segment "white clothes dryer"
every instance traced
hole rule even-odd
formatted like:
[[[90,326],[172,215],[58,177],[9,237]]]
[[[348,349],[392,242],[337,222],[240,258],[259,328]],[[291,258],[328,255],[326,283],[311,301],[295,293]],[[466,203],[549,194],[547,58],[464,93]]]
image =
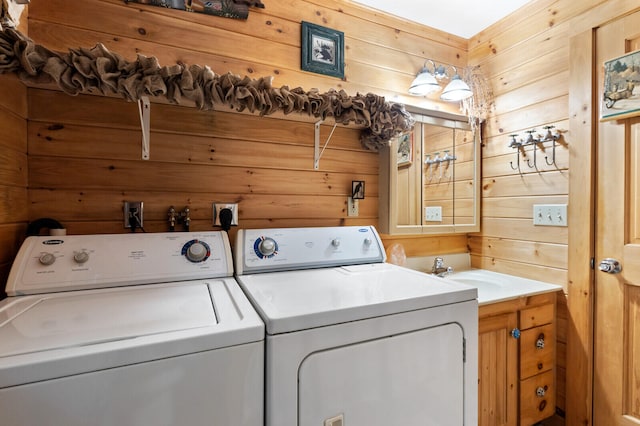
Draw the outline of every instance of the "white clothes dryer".
[[[71,426],[228,425],[263,426],[264,325],[233,277],[233,265],[228,237],[224,232],[176,233],[29,237],[22,246],[14,262],[7,284],[8,298],[0,302],[0,423],[4,426],[27,426],[42,425]]]
[[[266,352],[265,425],[270,426],[420,426],[429,425],[456,426],[477,424],[477,355],[478,321],[477,292],[474,288],[387,263],[382,243],[375,229],[368,226],[343,227],[239,230],[235,247],[236,278],[266,324]]]

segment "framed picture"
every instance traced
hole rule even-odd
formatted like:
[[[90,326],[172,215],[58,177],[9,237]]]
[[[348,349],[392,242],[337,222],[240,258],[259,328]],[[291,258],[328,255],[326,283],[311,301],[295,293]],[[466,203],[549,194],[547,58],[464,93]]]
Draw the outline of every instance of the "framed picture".
[[[603,96],[601,108],[601,121],[627,118],[633,116],[640,115],[640,50],[605,62],[604,67],[604,81]]]
[[[301,55],[301,67],[303,70],[336,77],[344,78],[344,33],[342,32],[303,21],[302,26]]]
[[[397,167],[403,167],[409,166],[412,164],[414,147],[413,146],[413,132],[411,132],[398,136],[397,155]]]

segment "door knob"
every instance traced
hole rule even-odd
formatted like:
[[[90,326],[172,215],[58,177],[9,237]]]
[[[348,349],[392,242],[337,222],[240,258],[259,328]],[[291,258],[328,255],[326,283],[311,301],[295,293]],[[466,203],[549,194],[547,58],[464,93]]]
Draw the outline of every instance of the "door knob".
[[[600,271],[612,274],[616,274],[622,271],[622,267],[619,261],[615,259],[609,258],[605,258],[600,262],[599,267]]]

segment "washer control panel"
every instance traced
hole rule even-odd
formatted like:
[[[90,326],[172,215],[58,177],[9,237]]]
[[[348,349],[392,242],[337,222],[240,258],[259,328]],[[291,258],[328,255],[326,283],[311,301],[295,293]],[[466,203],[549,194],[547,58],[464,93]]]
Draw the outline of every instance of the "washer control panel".
[[[234,274],[230,246],[227,233],[219,231],[201,232],[142,233],[130,234],[73,235],[50,237],[40,236],[26,238],[13,264],[7,283],[7,291],[9,295],[38,293],[118,286],[220,277],[229,277]]]
[[[250,273],[302,269],[370,263],[380,263],[386,260],[385,252],[381,241],[374,227],[370,226],[348,226],[350,227],[294,228],[239,230],[235,247],[236,274],[240,275]]]

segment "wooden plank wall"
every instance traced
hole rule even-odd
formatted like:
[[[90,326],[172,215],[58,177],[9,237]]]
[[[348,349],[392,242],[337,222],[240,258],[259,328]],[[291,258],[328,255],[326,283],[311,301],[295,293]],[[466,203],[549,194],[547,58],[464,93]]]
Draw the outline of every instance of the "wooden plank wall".
[[[473,266],[564,285],[566,292],[568,281],[568,228],[533,227],[532,205],[565,203],[582,196],[578,193],[569,194],[569,151],[585,147],[583,141],[574,141],[569,128],[569,41],[571,37],[639,7],[631,1],[610,2],[591,0],[576,2],[561,0],[535,0],[500,22],[475,36],[469,42],[469,64],[479,65],[491,82],[495,97],[495,108],[486,124],[483,151],[483,195],[481,232],[468,236]],[[556,153],[556,165],[548,166],[544,157],[551,157],[551,143],[544,143],[544,150],[537,152],[537,168],[530,168],[525,161],[533,161],[531,149],[527,149],[526,156],[520,171],[511,169],[516,163],[515,151],[508,147],[509,134],[517,133],[521,139],[530,128],[542,133],[546,125],[554,125],[563,135]],[[568,325],[571,321],[565,299],[559,302],[558,355],[558,407],[564,410],[566,401],[566,338]],[[590,413],[577,413],[586,417]]]
[[[122,100],[89,95],[73,97],[40,87],[28,89],[29,117],[29,219],[50,216],[64,223],[70,234],[126,232],[122,226],[122,203],[126,200],[142,200],[145,204],[145,230],[160,231],[167,230],[167,210],[172,204],[179,210],[189,205],[193,229],[211,229],[211,202],[238,202],[241,227],[377,224],[378,184],[378,154],[363,150],[358,141],[359,129],[338,127],[320,162],[320,170],[313,171],[313,122],[292,117],[284,120],[219,111],[205,113],[192,108],[153,103],[151,113],[151,161],[140,160],[140,136],[137,106]],[[181,63],[208,65],[219,74],[230,72],[251,77],[274,76],[274,86],[345,90],[350,94],[373,92],[387,98],[425,108],[456,112],[458,107],[433,99],[408,97],[405,91],[426,57],[460,66],[466,63],[467,41],[449,34],[386,16],[340,0],[264,0],[265,9],[251,9],[247,22],[111,0],[89,0],[73,3],[61,0],[32,0],[29,7],[29,37],[51,49],[59,51],[101,44],[131,60],[138,54],[157,57],[162,65]],[[343,80],[300,71],[300,24],[302,20],[345,31],[346,76]],[[359,202],[360,217],[347,218],[346,201],[353,179],[366,181],[366,199]],[[462,238],[433,237],[424,239],[430,247],[445,247],[454,252],[467,251]],[[412,238],[408,246],[408,256],[426,252]],[[331,127],[323,126],[321,138],[325,142]]]
[[[26,88],[20,84],[16,77],[2,75],[0,79],[0,136],[0,245],[0,283],[4,283],[8,274],[12,262],[26,231],[28,219],[27,173],[28,169],[27,152],[27,119]],[[4,284],[0,293],[2,299]]]

